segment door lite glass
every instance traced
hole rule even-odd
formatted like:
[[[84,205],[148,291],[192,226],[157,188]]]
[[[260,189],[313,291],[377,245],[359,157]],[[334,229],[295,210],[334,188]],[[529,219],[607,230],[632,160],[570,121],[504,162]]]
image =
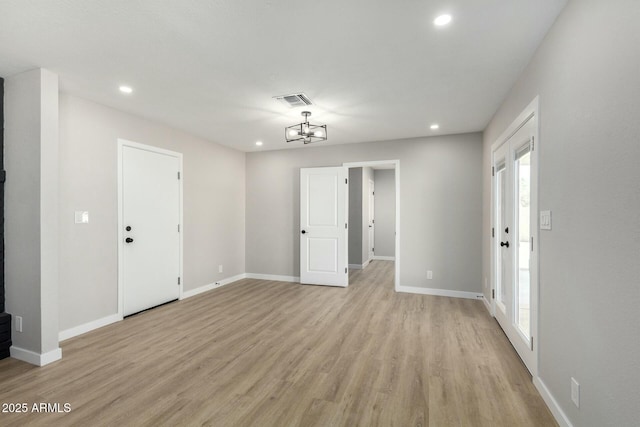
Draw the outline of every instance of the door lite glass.
[[[502,234],[505,229],[507,209],[506,195],[506,169],[504,163],[498,167],[496,175],[497,187],[496,209],[497,213],[496,224],[496,241],[499,246],[501,240]],[[508,255],[508,251],[500,251],[496,261],[497,282],[496,284],[497,302],[500,303],[503,312],[507,301],[506,289],[507,285],[506,280],[508,277],[508,263],[506,259]]]
[[[516,153],[515,168],[515,202],[517,225],[516,230],[517,236],[515,236],[518,243],[516,259],[516,282],[515,291],[517,296],[516,301],[516,321],[518,327],[525,337],[530,337],[530,314],[531,292],[530,282],[531,278],[530,270],[531,248],[531,225],[530,211],[531,189],[531,154],[528,145]]]

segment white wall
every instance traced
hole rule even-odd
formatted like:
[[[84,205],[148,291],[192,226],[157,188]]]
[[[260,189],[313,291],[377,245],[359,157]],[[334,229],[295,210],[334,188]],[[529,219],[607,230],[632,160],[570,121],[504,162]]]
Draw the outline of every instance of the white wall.
[[[59,234],[58,221],[58,76],[46,70],[37,69],[6,78],[4,106],[5,116],[5,145],[4,158],[7,175],[5,187],[5,234],[6,310],[13,315],[12,355],[35,364],[47,363],[60,357],[58,343],[58,260],[57,251]],[[23,332],[15,332],[15,316],[23,317]]]
[[[374,170],[375,192],[375,246],[375,256],[394,257],[395,253],[395,170]]]
[[[117,309],[117,139],[121,138],[183,153],[184,217],[184,290],[188,291],[245,272],[245,154],[148,120],[66,94],[60,95],[60,298],[60,329],[64,330],[115,314]],[[89,210],[90,224],[75,225],[73,215],[75,210]],[[219,264],[223,265],[224,273],[218,273]]]
[[[363,262],[362,253],[362,222],[363,218],[362,201],[362,168],[349,168],[349,206],[348,239],[349,252],[348,259],[349,264],[354,265],[361,266]]]
[[[640,170],[638,166],[640,125],[640,2],[633,0],[602,1],[585,0],[570,2],[548,34],[538,51],[484,132],[483,276],[489,278],[490,228],[490,146],[534,97],[540,94],[540,136],[538,144],[540,166],[539,209],[552,211],[552,231],[540,231],[540,295],[539,376],[574,426],[637,426],[640,419],[640,331],[638,319],[640,301]],[[571,401],[570,377],[575,377],[581,385],[579,410]]]
[[[247,222],[246,228],[247,272],[299,277],[299,171],[301,167],[338,166],[346,162],[400,159],[401,209],[400,227],[402,259],[400,285],[474,292],[481,292],[481,250],[482,182],[481,178],[482,142],[480,133],[459,135],[331,146],[308,146],[297,149],[247,153]],[[426,280],[426,270],[434,270],[434,280]]]

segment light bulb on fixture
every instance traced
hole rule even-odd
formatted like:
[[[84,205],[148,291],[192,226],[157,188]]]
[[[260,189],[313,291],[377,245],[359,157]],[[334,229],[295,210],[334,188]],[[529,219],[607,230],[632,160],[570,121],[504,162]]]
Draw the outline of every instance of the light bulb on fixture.
[[[295,136],[298,135],[298,131],[292,129],[292,130],[289,131],[289,135],[291,136]]]
[[[305,127],[303,131],[304,134],[309,134],[309,128],[307,127]]]
[[[322,135],[322,132],[320,131],[315,131],[314,134],[314,136],[319,137],[323,136]]]

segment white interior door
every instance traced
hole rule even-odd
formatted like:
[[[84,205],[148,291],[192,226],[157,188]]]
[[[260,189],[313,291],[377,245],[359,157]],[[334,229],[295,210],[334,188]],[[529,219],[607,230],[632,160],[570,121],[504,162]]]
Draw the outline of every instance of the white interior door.
[[[304,284],[339,286],[347,287],[348,283],[348,249],[347,245],[348,191],[347,179],[348,169],[341,167],[328,167],[324,168],[302,168],[300,174],[300,281]]]
[[[180,192],[179,175],[181,159],[178,153],[156,151],[151,147],[123,145],[121,151],[121,189],[122,229],[121,234],[123,241],[121,262],[123,299],[123,315],[129,315],[179,298],[180,254],[180,238],[179,234],[180,214]]]
[[[534,239],[537,235],[537,162],[533,152],[537,126],[535,117],[531,117],[520,129],[503,144],[493,149],[494,186],[493,190],[494,234],[493,245],[494,257],[494,305],[496,318],[525,364],[533,374],[537,368],[537,359],[534,344],[537,331],[537,302],[538,292],[537,269],[537,257],[534,245]]]
[[[368,219],[369,241],[369,249],[368,256],[369,260],[373,260],[374,256],[375,246],[375,219],[374,212],[375,196],[374,181],[369,179],[369,206]]]

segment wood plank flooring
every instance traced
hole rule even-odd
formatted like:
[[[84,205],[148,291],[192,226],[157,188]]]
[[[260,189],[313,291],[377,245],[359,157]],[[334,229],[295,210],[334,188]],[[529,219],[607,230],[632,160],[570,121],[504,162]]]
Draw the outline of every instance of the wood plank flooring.
[[[203,426],[553,426],[557,425],[532,383],[529,375],[499,327],[479,301],[397,293],[393,292],[393,262],[374,261],[364,270],[352,272],[348,289],[246,279],[189,299],[166,305],[62,343],[63,359],[41,369],[13,359],[0,360],[0,403],[71,403],[70,413],[0,414],[0,426],[50,425],[107,426]]]

